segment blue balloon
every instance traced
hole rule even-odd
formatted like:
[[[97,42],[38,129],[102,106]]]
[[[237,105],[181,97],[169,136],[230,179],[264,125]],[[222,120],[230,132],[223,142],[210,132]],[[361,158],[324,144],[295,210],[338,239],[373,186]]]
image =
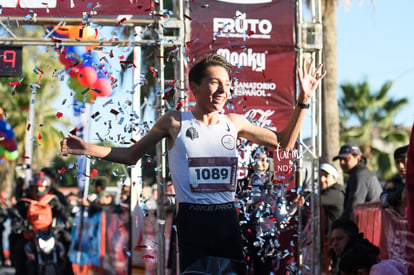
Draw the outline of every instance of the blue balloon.
[[[105,73],[101,70],[97,72],[97,75],[98,79],[104,78],[105,79],[109,81],[109,79]]]
[[[73,60],[81,60],[83,55],[85,52],[85,47],[83,46],[67,46],[66,49],[66,55],[67,57],[72,59]]]
[[[97,68],[100,63],[100,56],[97,51],[89,50],[82,55],[82,61],[84,66],[87,67],[92,67]]]
[[[11,139],[15,137],[15,134],[12,128],[8,129],[4,132],[6,139]]]
[[[13,130],[10,124],[4,120],[2,118],[0,121],[0,132],[3,132],[5,134],[5,138],[7,139],[14,138],[15,135]]]
[[[5,132],[6,130],[6,126],[7,124],[5,120],[1,119],[0,122],[0,132]]]

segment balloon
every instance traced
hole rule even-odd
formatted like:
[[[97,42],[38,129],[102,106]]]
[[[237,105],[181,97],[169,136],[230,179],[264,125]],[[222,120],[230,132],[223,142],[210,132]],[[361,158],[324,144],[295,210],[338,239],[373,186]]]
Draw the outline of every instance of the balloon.
[[[67,58],[66,50],[63,50],[59,55],[59,60],[62,64],[67,65],[65,64],[70,63],[70,60],[68,56]]]
[[[77,77],[70,77],[68,81],[68,87],[74,91],[75,93],[80,92],[80,93],[86,90],[87,88],[86,86],[82,85],[79,81]]]
[[[0,145],[0,159],[2,157],[5,151],[4,147]]]
[[[92,91],[97,95],[95,96],[105,97],[110,96],[112,92],[111,82],[109,80],[102,78],[98,78],[92,86]]]
[[[65,64],[65,69],[68,75],[72,77],[77,77],[79,74],[79,70],[84,67],[83,66],[81,63],[78,64],[70,62],[70,63]]]
[[[98,39],[96,29],[93,28],[89,26],[87,26],[82,29],[82,37],[79,38],[82,40],[96,40]]]
[[[101,70],[100,69],[97,73],[98,79],[101,79],[102,78],[107,80],[110,81],[106,74]]]
[[[82,55],[82,62],[85,67],[90,66],[96,68],[100,63],[100,56],[98,52],[96,51],[90,50],[88,51]]]
[[[97,74],[94,68],[92,67],[84,67],[79,69],[78,79],[79,83],[83,85],[88,87],[95,83],[97,79]]]
[[[6,129],[5,133],[4,131],[6,139],[13,139],[15,136],[15,134],[13,130],[9,124],[10,128],[8,129]]]
[[[4,132],[3,133],[6,139],[15,137],[14,136],[14,133],[12,128],[11,125],[4,120],[0,120],[0,132]]]
[[[0,122],[0,132],[5,132],[6,130],[7,122],[5,120],[1,119]]]
[[[77,61],[81,61],[82,57],[82,56],[85,52],[85,48],[82,46],[67,46],[66,49],[66,56],[71,59]]]
[[[75,96],[76,100],[77,100],[84,103],[92,103],[96,100],[96,96],[93,92],[89,90],[88,92],[84,93],[80,92],[76,92]]]
[[[17,150],[13,151],[6,151],[5,150],[4,155],[7,160],[14,160],[18,158],[19,154]]]
[[[7,139],[2,142],[2,146],[3,146],[5,150],[9,151],[13,151],[17,149],[17,141],[14,139]]]

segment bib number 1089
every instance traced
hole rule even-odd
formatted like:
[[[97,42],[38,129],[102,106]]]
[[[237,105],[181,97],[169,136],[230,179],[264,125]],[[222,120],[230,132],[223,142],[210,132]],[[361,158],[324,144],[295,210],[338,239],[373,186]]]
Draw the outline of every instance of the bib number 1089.
[[[229,172],[227,168],[196,168],[195,171],[197,180],[224,180],[228,178],[229,174]]]

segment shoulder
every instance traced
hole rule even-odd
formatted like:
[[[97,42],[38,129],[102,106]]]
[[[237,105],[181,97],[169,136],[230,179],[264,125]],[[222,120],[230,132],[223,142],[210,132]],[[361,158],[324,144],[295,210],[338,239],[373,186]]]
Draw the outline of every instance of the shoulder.
[[[329,190],[330,190],[335,193],[342,194],[345,192],[344,188],[341,184],[337,183],[332,184],[329,188],[328,186]]]
[[[175,111],[169,111],[160,117],[152,128],[152,131],[160,131],[164,133],[171,133],[171,130],[178,129],[180,128],[181,124],[181,112]]]
[[[170,111],[169,111],[162,116],[161,117],[159,121],[164,121],[162,122],[172,125],[170,126],[179,125],[181,122],[181,112],[173,110],[172,110]]]
[[[225,115],[235,126],[238,129],[244,129],[242,128],[246,125],[251,125],[251,124],[246,118],[239,114],[233,113],[229,113]]]

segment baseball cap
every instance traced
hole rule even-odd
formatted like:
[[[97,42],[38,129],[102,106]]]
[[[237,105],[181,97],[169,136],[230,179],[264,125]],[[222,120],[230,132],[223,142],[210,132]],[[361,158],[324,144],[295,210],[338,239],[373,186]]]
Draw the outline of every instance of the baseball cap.
[[[320,165],[320,170],[322,170],[333,176],[334,178],[338,178],[338,173],[335,167],[327,163],[324,163]]]
[[[362,155],[361,151],[358,145],[354,144],[346,144],[341,147],[338,155],[333,158],[333,162],[334,161],[340,158],[347,156],[351,154],[356,155]]]

